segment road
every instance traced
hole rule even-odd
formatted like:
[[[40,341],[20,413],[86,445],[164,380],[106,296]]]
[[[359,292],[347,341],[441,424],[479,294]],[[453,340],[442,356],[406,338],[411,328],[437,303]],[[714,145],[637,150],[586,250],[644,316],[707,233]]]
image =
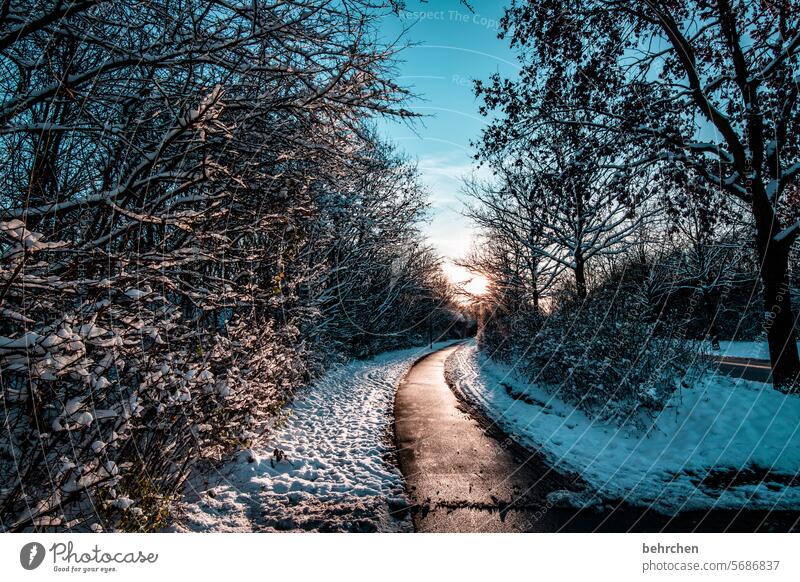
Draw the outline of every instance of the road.
[[[730,357],[715,357],[718,371],[727,375],[737,378],[762,382],[771,382],[771,369],[769,361],[750,358]]]
[[[789,531],[798,526],[800,512],[733,511],[685,512],[675,516],[665,516],[650,509],[609,502],[599,509],[577,509],[556,507],[546,501],[549,493],[562,490],[579,491],[587,487],[578,476],[561,474],[551,469],[538,453],[525,450],[501,433],[478,411],[455,396],[444,378],[444,361],[459,346],[453,346],[431,354],[418,361],[400,383],[395,399],[395,434],[399,464],[414,504],[413,515],[415,530],[422,532],[472,532],[637,531],[641,532],[740,531]]]

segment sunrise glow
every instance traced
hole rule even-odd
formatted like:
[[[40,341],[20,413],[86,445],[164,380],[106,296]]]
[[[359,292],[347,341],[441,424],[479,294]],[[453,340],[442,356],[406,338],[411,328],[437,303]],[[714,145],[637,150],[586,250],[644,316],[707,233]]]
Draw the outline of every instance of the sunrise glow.
[[[484,276],[478,273],[473,272],[466,268],[449,262],[443,266],[443,270],[450,280],[452,284],[472,296],[482,296],[488,291],[489,280]]]

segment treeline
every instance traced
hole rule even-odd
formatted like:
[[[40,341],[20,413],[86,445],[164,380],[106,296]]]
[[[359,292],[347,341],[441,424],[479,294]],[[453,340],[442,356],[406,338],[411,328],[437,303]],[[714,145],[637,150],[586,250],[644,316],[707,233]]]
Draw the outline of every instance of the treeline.
[[[496,357],[514,362],[530,378],[552,386],[596,414],[628,419],[647,409],[658,409],[669,394],[690,384],[699,340],[715,346],[720,339],[762,339],[768,342],[775,387],[796,392],[800,373],[792,299],[797,293],[798,259],[795,243],[800,232],[800,113],[797,80],[800,69],[800,3],[786,0],[767,5],[755,2],[585,2],[569,4],[553,0],[513,1],[503,17],[501,33],[517,51],[521,68],[517,79],[496,76],[475,86],[484,114],[492,117],[476,146],[478,160],[491,170],[491,179],[467,184],[473,202],[468,213],[481,229],[483,240],[464,264],[485,274],[494,282],[481,334],[482,346]]]
[[[267,416],[334,361],[416,343],[450,332],[458,317],[436,256],[422,241],[417,228],[428,206],[413,166],[375,136],[368,121],[375,115],[409,116],[401,106],[406,93],[391,80],[393,49],[377,42],[374,23],[392,7],[360,0],[225,1],[217,0],[90,0],[78,2],[11,0],[0,9],[0,162],[3,174],[0,183],[0,369],[2,384],[2,438],[0,442],[0,530],[151,530],[165,524],[169,506],[195,462],[252,442]]]

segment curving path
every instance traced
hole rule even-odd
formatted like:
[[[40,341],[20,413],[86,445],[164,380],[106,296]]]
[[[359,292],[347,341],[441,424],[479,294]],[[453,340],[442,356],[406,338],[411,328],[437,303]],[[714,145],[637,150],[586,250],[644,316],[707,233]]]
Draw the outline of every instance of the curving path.
[[[399,464],[414,504],[413,517],[415,530],[422,532],[473,532],[632,531],[649,532],[672,531],[789,531],[797,527],[798,512],[731,511],[685,512],[675,516],[665,516],[649,509],[605,502],[588,509],[577,509],[560,506],[564,490],[580,491],[586,487],[579,477],[560,474],[551,469],[537,453],[524,450],[494,428],[481,413],[456,397],[444,378],[444,362],[460,346],[451,346],[420,359],[400,382],[395,399],[395,433]]]
[[[406,478],[409,492],[417,505],[414,520],[417,531],[470,531],[491,532],[526,531],[551,528],[536,524],[542,520],[541,511],[546,505],[546,494],[558,488],[563,478],[553,473],[535,456],[523,460],[509,441],[500,441],[490,435],[460,403],[448,386],[444,377],[444,362],[458,345],[434,353],[420,360],[400,383],[395,402],[395,431],[400,467]]]

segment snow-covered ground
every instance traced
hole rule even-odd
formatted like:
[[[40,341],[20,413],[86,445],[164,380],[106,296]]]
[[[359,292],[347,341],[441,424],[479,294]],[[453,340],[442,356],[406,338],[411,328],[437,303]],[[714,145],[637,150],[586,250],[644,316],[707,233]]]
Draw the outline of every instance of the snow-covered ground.
[[[410,505],[405,495],[403,478],[393,461],[392,421],[396,385],[416,359],[431,350],[418,348],[387,353],[370,360],[351,363],[334,370],[300,393],[270,431],[265,442],[239,454],[213,475],[196,479],[186,498],[178,507],[178,519],[173,528],[178,531],[406,531],[412,530],[411,518],[403,510]],[[286,458],[276,458],[276,450],[282,451]],[[435,350],[448,344],[434,344]]]
[[[709,342],[703,342],[704,348],[710,355],[722,357],[736,357],[769,360],[769,352],[766,340],[762,341],[720,341],[720,351],[712,350]],[[797,346],[800,348],[800,341]]]
[[[695,387],[677,392],[648,429],[623,428],[590,420],[587,416],[538,387],[516,379],[508,368],[495,363],[479,353],[474,345],[468,345],[454,352],[446,364],[448,376],[466,396],[484,408],[492,419],[524,445],[542,450],[554,466],[579,473],[602,497],[626,500],[634,504],[647,505],[668,513],[680,510],[717,508],[800,509],[800,397],[781,394],[765,384],[710,374]],[[509,388],[514,395],[524,394],[528,403],[508,395]]]

